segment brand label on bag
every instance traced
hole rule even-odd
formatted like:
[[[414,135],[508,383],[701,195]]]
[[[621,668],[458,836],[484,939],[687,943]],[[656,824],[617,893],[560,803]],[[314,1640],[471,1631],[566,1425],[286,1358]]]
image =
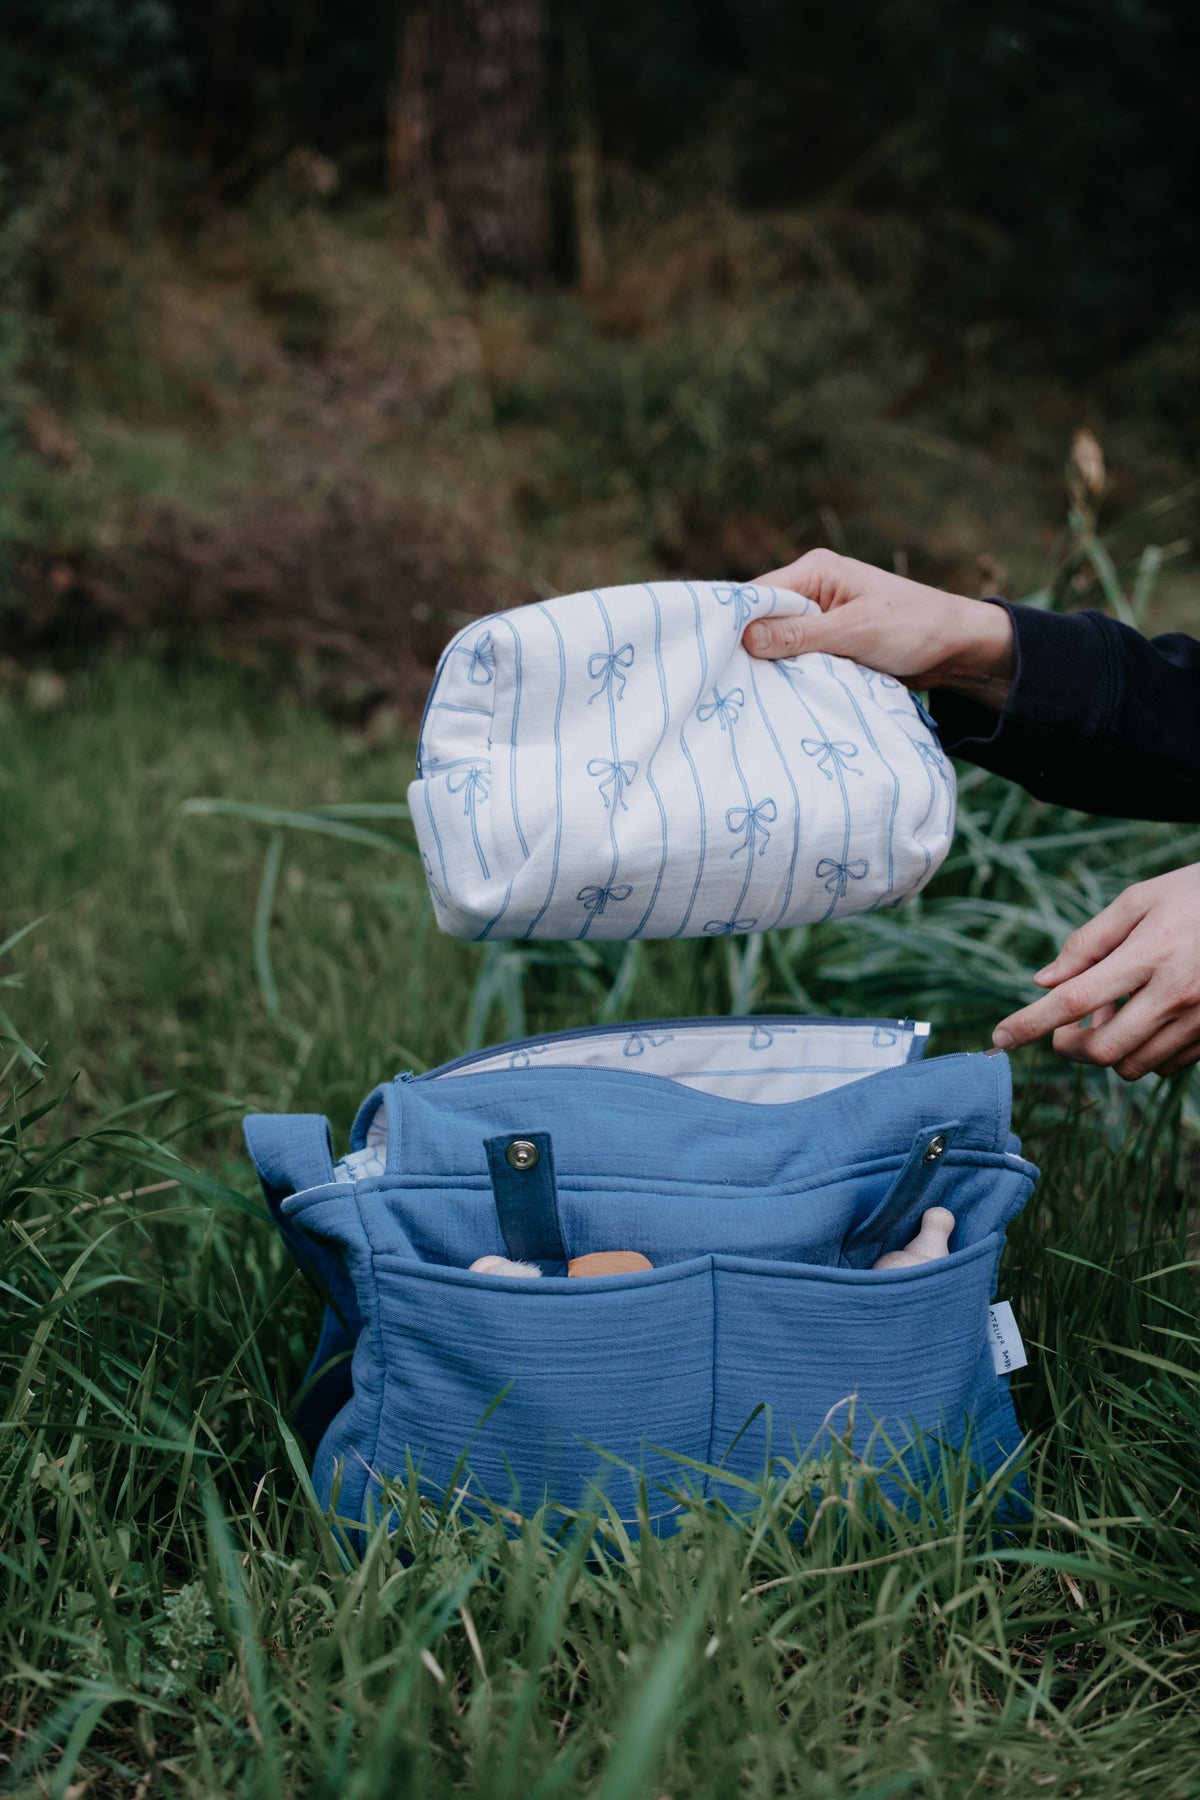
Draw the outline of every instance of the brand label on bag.
[[[1011,1304],[1007,1301],[999,1301],[990,1306],[988,1333],[994,1368],[998,1374],[1008,1374],[1028,1365],[1028,1359]]]

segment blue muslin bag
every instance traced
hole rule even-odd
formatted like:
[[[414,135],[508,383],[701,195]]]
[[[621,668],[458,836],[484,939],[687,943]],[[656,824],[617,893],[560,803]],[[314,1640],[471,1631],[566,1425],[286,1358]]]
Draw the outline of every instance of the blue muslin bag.
[[[293,1253],[327,1290],[329,1304],[297,1425],[317,1445],[313,1475],[317,1496],[354,1521],[381,1512],[381,1485],[415,1463],[425,1484],[444,1489],[465,1461],[467,1492],[528,1511],[546,1500],[577,1507],[604,1491],[625,1517],[633,1515],[640,1476],[653,1494],[686,1475],[676,1456],[754,1479],[772,1452],[793,1461],[850,1431],[855,1453],[881,1465],[913,1453],[921,1432],[967,1453],[983,1475],[996,1471],[1021,1441],[1005,1377],[995,1371],[986,1332],[1006,1225],[1024,1205],[1038,1174],[1010,1132],[1011,1075],[998,1052],[921,1059],[928,1029],[910,1021],[755,1018],[662,1021],[561,1033],[494,1048],[377,1088],[358,1111],[350,1154],[335,1165],[327,1121],[315,1115],[249,1116],[246,1137],[271,1208]],[[920,1267],[875,1271],[877,1257],[908,1242],[932,1205],[956,1217],[949,1256]],[[606,1249],[640,1249],[655,1266],[648,1273],[567,1279],[567,1258]],[[539,1263],[540,1280],[472,1273],[467,1265],[489,1252]]]

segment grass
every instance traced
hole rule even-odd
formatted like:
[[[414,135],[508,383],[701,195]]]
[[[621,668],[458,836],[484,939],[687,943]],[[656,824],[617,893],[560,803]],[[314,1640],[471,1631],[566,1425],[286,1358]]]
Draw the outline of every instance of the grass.
[[[901,1514],[843,1446],[821,1465],[777,1472],[737,1522],[693,1504],[677,1538],[630,1545],[611,1516],[472,1517],[403,1482],[393,1494],[402,1525],[349,1558],[313,1500],[286,1413],[310,1344],[316,1308],[264,1217],[236,1137],[243,1106],[329,1111],[341,1136],[363,1091],[395,1067],[439,1062],[478,1039],[592,1019],[731,1009],[920,1012],[940,1023],[935,1049],[977,1045],[1058,936],[1126,881],[1199,851],[1176,830],[1088,822],[969,775],[959,845],[932,893],[903,915],[728,944],[489,954],[435,935],[397,804],[410,767],[403,744],[365,741],[214,669],[173,675],[132,662],[72,678],[64,707],[39,711],[11,690],[0,713],[0,853],[7,902],[0,938],[40,919],[0,959],[11,1102],[0,1131],[4,1232],[0,1381],[0,1784],[18,1795],[265,1795],[718,1796],[1200,1795],[1193,1748],[1200,1725],[1200,1566],[1193,1499],[1200,1485],[1200,1330],[1196,1324],[1195,1085],[1066,1076],[1041,1052],[1017,1060],[1018,1121],[1044,1180],[1011,1239],[1003,1274],[1032,1355],[1017,1384],[1035,1506],[1023,1524],[1001,1517],[1004,1483],[975,1498],[950,1466]],[[381,845],[279,826],[278,814],[304,811],[381,836]],[[267,820],[180,810],[200,797],[279,810]]]

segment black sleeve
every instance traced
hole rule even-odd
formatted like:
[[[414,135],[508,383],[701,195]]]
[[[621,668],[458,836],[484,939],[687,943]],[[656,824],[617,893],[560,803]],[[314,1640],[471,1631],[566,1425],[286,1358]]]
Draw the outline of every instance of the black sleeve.
[[[1000,718],[964,698],[939,689],[929,697],[943,747],[950,753],[1012,779],[1040,798],[1096,814],[1152,820],[1200,821],[1200,642],[1179,633],[1149,639],[1095,611],[1062,615],[1000,600],[1014,622],[1018,673]]]

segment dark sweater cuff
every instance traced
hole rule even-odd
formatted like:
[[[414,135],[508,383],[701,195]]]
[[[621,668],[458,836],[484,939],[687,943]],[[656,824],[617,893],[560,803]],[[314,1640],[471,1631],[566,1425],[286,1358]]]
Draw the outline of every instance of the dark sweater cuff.
[[[1023,765],[1045,763],[1062,756],[1066,745],[1074,756],[1085,747],[1111,706],[1111,675],[1103,628],[1094,616],[1086,613],[1059,614],[989,596],[988,602],[1005,608],[1013,625],[1017,672],[1000,715],[947,690],[935,690],[928,701],[945,751],[1001,773],[1009,773],[1015,760]],[[1080,692],[1092,696],[1089,708],[1080,708]]]

